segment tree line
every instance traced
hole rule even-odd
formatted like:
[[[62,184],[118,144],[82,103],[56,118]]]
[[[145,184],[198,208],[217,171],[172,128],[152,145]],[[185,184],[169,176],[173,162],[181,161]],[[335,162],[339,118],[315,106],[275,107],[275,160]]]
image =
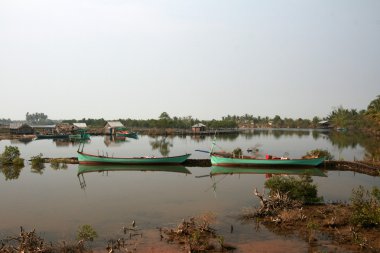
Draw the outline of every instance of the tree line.
[[[200,120],[191,116],[181,117],[176,116],[172,117],[166,112],[161,113],[157,119],[117,119],[127,127],[136,128],[165,128],[188,129],[197,123],[201,123],[205,125],[210,129],[233,128],[243,127],[248,128],[265,128],[269,127],[278,128],[317,128],[322,120],[328,121],[331,126],[337,128],[360,129],[380,131],[380,94],[376,98],[369,103],[366,110],[348,109],[341,106],[334,108],[332,112],[324,118],[320,118],[316,116],[311,119],[302,119],[282,118],[278,114],[272,118],[268,117],[254,116],[250,114],[246,114],[241,116],[233,115],[224,116],[221,120],[211,119],[213,120]],[[31,124],[37,125],[52,124],[58,122],[49,119],[47,115],[43,113],[28,113],[26,115],[26,121]],[[102,118],[98,119],[84,118],[79,120],[74,119],[61,121],[65,123],[85,122],[89,127],[104,127],[108,121]],[[12,121],[9,119],[0,119],[0,124],[8,124]]]

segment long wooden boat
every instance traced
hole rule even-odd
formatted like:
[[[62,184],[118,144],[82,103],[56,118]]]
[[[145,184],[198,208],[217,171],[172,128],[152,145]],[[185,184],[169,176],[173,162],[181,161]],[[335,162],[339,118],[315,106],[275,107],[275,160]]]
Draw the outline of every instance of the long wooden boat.
[[[288,167],[274,168],[252,167],[232,167],[216,166],[212,166],[210,174],[211,176],[218,175],[222,175],[229,174],[227,175],[240,174],[255,174],[278,175],[306,175],[324,177],[328,176],[320,169],[315,167],[307,168],[300,168]]]
[[[325,162],[325,157],[319,158],[292,159],[275,158],[259,159],[247,156],[234,157],[228,153],[224,154],[220,153],[210,153],[211,164],[215,166],[243,166],[247,167],[252,166],[287,166],[310,167],[315,167],[320,165]]]
[[[158,165],[154,166],[148,165],[91,165],[79,164],[78,167],[78,172],[77,174],[78,176],[82,174],[94,172],[98,172],[121,171],[128,171],[155,172],[167,172],[178,173],[191,174],[191,172],[185,167],[181,165],[172,165],[168,166]]]
[[[83,152],[78,150],[77,152],[79,164],[127,164],[138,165],[163,165],[180,164],[186,161],[191,154],[187,154],[179,156],[165,157],[150,157],[146,156],[138,157],[114,157],[97,155],[87,154]]]

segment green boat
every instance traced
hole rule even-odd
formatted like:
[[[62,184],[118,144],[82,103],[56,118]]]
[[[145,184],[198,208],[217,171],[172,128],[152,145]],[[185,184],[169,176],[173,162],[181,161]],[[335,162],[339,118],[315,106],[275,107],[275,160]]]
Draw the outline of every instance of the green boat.
[[[160,165],[156,166],[144,165],[86,165],[80,164],[78,167],[78,171],[77,176],[78,176],[85,173],[98,172],[121,171],[127,171],[158,172],[169,172],[178,173],[191,174],[191,172],[185,167],[181,165],[176,165],[164,166]]]
[[[298,167],[315,167],[320,165],[325,162],[325,157],[314,158],[310,158],[292,159],[285,157],[278,157],[267,155],[265,159],[260,159],[255,156],[239,155],[234,155],[233,153],[223,152],[214,152],[214,148],[216,143],[214,138],[211,149],[210,153],[210,157],[212,166],[232,166],[234,167],[239,166],[243,167],[268,166]]]
[[[296,159],[282,158],[277,158],[261,159],[253,158],[248,156],[244,156],[234,157],[230,155],[218,153],[211,153],[210,156],[211,160],[211,164],[215,166],[243,166],[247,167],[252,166],[288,166],[311,167],[315,167],[320,165],[325,162],[325,157],[317,158]]]
[[[250,168],[234,167],[212,166],[210,176],[219,175],[223,175],[227,174],[231,175],[236,174],[257,174],[276,175],[280,174],[281,175],[285,174],[286,175],[306,175],[324,177],[328,176],[320,169],[315,167],[311,168],[293,168],[295,167],[270,168],[254,167],[256,168],[248,167]]]
[[[129,132],[125,131],[123,132],[116,132],[116,137],[126,137],[136,139],[138,138],[138,136],[136,132]]]
[[[180,164],[186,161],[191,154],[187,154],[179,156],[165,157],[144,156],[140,157],[116,157],[106,156],[87,154],[82,151],[77,150],[79,164],[124,164],[129,165],[127,164],[134,165],[161,165]]]

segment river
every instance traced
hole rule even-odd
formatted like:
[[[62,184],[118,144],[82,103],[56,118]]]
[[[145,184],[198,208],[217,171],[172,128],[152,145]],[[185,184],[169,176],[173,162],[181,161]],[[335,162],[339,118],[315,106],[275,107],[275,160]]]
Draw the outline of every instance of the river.
[[[155,238],[157,227],[174,227],[184,218],[211,212],[217,216],[216,229],[228,241],[245,245],[255,242],[259,245],[272,242],[279,242],[280,247],[297,248],[298,252],[308,252],[309,248],[307,243],[292,237],[287,238],[273,233],[262,227],[258,232],[253,224],[242,223],[236,219],[246,208],[251,208],[259,203],[252,193],[254,188],[262,190],[269,174],[264,172],[260,174],[223,174],[210,177],[211,168],[192,167],[182,168],[182,172],[170,172],[164,168],[159,171],[141,171],[138,167],[128,171],[116,171],[83,173],[78,175],[80,165],[69,165],[65,168],[52,168],[48,163],[43,170],[34,171],[26,161],[25,167],[18,171],[8,171],[4,167],[0,176],[0,239],[19,232],[19,225],[29,229],[36,228],[43,237],[53,241],[74,241],[79,225],[90,224],[97,232],[99,236],[93,245],[106,245],[107,239],[116,238],[122,234],[122,227],[130,224],[134,220],[140,229]],[[216,138],[217,148],[229,151],[239,147],[245,152],[249,148],[257,148],[260,155],[268,154],[296,158],[313,149],[326,149],[337,159],[353,160],[375,155],[372,151],[373,144],[368,144],[352,137],[343,136],[344,140],[339,140],[328,132],[305,130],[257,130],[242,134],[220,136]],[[162,137],[141,136],[137,139],[114,139],[107,136],[93,136],[85,146],[85,152],[122,156],[148,155],[161,156],[192,153],[191,158],[207,158],[209,154],[195,150],[209,150],[213,137],[188,136]],[[325,201],[349,201],[352,190],[360,185],[367,187],[380,186],[380,178],[351,172],[329,171],[320,171],[312,177]],[[20,148],[21,156],[26,159],[42,153],[44,157],[75,157],[78,143],[50,140],[1,140],[0,145],[0,153],[6,146],[12,145]],[[230,232],[232,225],[235,232]]]

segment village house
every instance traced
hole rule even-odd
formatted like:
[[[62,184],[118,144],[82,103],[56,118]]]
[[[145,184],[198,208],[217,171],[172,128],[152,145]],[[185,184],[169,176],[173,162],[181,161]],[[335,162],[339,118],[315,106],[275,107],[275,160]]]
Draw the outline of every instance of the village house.
[[[15,123],[10,123],[9,128],[10,135],[11,134],[33,134],[34,132],[33,128],[29,125],[27,123],[21,122],[17,122]]]
[[[0,133],[9,133],[9,124],[4,124],[0,123]]]
[[[205,125],[201,123],[198,123],[192,126],[192,132],[194,133],[198,133],[206,130],[206,125]]]
[[[67,123],[60,123],[58,124],[57,124],[55,128],[55,132],[59,134],[70,134],[72,132],[73,128],[73,126],[71,124]]]
[[[87,129],[87,125],[86,123],[82,123],[78,122],[79,123],[73,123],[73,129],[74,131],[79,130],[85,130]]]
[[[330,122],[325,120],[321,121],[319,121],[318,124],[318,128],[320,128],[327,129],[331,127],[330,124]]]
[[[35,133],[47,135],[50,134],[54,134],[56,126],[55,124],[51,125],[35,125],[31,127],[33,128]]]
[[[125,126],[119,121],[108,121],[103,130],[104,134],[115,135],[117,130],[125,128]]]

